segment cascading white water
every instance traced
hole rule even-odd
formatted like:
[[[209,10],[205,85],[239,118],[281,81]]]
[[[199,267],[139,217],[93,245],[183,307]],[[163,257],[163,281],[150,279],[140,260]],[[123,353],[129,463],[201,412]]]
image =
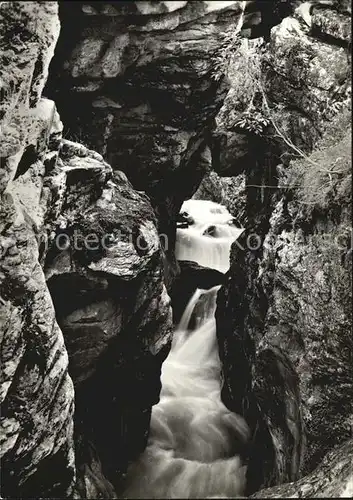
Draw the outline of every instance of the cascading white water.
[[[234,498],[242,495],[245,485],[245,469],[235,451],[235,443],[248,439],[248,427],[241,417],[227,410],[221,401],[220,364],[216,336],[215,312],[218,287],[208,290],[197,289],[189,302],[174,334],[171,350],[162,367],[160,402],[153,407],[149,438],[146,450],[128,470],[126,488],[123,498]],[[178,257],[224,271],[229,267],[229,249],[232,242],[243,231],[229,225],[231,216],[225,208],[213,202],[189,199],[182,207],[195,221],[188,229],[178,229],[177,236]],[[208,226],[214,226],[213,237],[203,234]],[[194,319],[194,327],[191,331],[189,326],[192,315]]]
[[[184,202],[180,213],[186,213],[188,218],[193,222],[186,229],[178,229],[175,252],[177,260],[192,260],[197,262],[201,265],[214,268],[222,272],[226,272],[229,267],[229,253],[232,242],[238,238],[243,231],[233,225],[233,218],[225,207],[211,201],[205,200],[195,200],[191,199]]]

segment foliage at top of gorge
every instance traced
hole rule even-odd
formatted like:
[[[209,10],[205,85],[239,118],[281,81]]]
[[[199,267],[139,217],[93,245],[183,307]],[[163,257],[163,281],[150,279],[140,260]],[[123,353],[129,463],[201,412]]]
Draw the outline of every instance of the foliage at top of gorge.
[[[349,210],[351,199],[351,184],[352,180],[351,161],[351,114],[349,109],[344,109],[338,113],[332,121],[328,123],[322,137],[318,141],[311,156],[304,155],[300,158],[291,162],[287,177],[287,187],[293,187],[294,197],[303,206],[302,209],[308,216],[316,210],[329,215],[334,211],[340,213]]]
[[[1,468],[2,498],[121,498],[127,469],[147,448],[152,410],[161,396],[161,367],[170,348],[174,327],[195,289],[219,286],[216,314],[217,337],[211,345],[218,357],[214,372],[217,385],[222,367],[222,404],[245,419],[251,431],[250,446],[238,446],[246,467],[247,495],[280,496],[340,496],[348,479],[352,442],[335,449],[351,437],[352,421],[351,257],[350,18],[349,0],[254,0],[227,2],[207,1],[153,2],[0,2],[0,218]],[[232,247],[228,272],[217,272],[206,248],[215,242],[228,264],[228,250],[217,242],[217,227],[208,220],[198,248],[190,244],[190,261],[178,262],[177,223],[183,203],[193,195],[195,201],[209,199],[226,206],[243,231]],[[213,415],[208,410],[202,418],[198,399],[194,414],[177,402],[170,436],[191,448],[202,430],[209,447]],[[197,432],[189,437],[176,415],[190,416]],[[199,485],[179,469],[189,499]],[[163,457],[160,462],[169,482],[176,479]],[[250,234],[258,236],[259,246],[242,246]],[[206,267],[196,264],[198,250],[207,256]],[[216,474],[221,487],[236,476],[228,469],[226,481]],[[204,487],[212,482],[207,461]],[[200,311],[196,309],[188,328],[193,329]],[[180,460],[175,444],[166,448]],[[159,469],[154,470],[157,484],[163,483]],[[267,485],[281,488],[262,493]],[[197,367],[208,370],[204,360]],[[207,346],[204,334],[199,345]]]
[[[225,76],[229,83],[230,90],[216,119],[218,128],[239,133],[243,132],[265,137],[272,142],[280,142],[285,149],[298,153],[295,149],[296,138],[291,137],[287,129],[284,116],[299,99],[298,92],[302,89],[304,102],[306,93],[312,93],[312,102],[305,103],[314,131],[308,134],[316,139],[322,134],[317,132],[326,127],[326,122],[331,122],[338,113],[348,107],[351,99],[350,72],[350,19],[342,2],[325,2],[314,11],[309,1],[294,9],[293,15],[285,19],[272,29],[270,39],[263,37],[248,39],[235,29],[226,31],[222,36],[222,43],[215,55],[213,78],[218,81]],[[315,146],[310,141],[302,146],[310,151]]]

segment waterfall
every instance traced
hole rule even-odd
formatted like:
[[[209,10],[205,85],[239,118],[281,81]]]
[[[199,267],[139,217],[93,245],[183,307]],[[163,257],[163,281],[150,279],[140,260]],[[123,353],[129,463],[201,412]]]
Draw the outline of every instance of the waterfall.
[[[245,486],[245,468],[236,452],[237,446],[248,439],[248,427],[241,417],[229,411],[221,401],[220,363],[217,346],[215,314],[217,293],[220,285],[208,290],[197,289],[191,298],[174,333],[171,351],[163,364],[161,377],[162,387],[159,403],[153,407],[152,412],[149,439],[146,449],[137,461],[129,467],[124,498],[232,498],[242,496]],[[224,207],[210,201],[188,200],[181,209],[189,216],[190,227],[177,230],[177,257],[191,260],[224,271],[229,267],[229,251],[231,243],[242,231],[231,225],[232,217]],[[207,231],[212,226],[212,235]],[[192,317],[193,328],[189,327]]]
[[[229,253],[232,242],[238,238],[243,231],[233,225],[233,218],[225,207],[214,202],[206,200],[197,200],[191,199],[184,202],[180,212],[191,222],[188,228],[178,229],[175,252],[177,260],[192,260],[197,262],[201,265],[214,268],[222,272],[226,272],[229,267]]]

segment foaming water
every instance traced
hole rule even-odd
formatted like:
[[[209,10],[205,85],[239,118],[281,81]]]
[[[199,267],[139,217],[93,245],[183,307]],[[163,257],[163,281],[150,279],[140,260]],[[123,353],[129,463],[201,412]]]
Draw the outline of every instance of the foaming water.
[[[237,446],[248,439],[248,427],[241,417],[229,411],[221,402],[220,364],[216,336],[215,314],[217,293],[220,286],[207,290],[197,289],[190,300],[174,333],[171,350],[162,367],[160,402],[153,407],[149,438],[146,450],[128,470],[126,488],[123,498],[234,498],[242,495],[245,487],[245,469],[236,453]],[[190,259],[214,268],[229,268],[229,248],[236,235],[229,232],[229,213],[221,206],[211,202],[188,200],[185,205],[195,221],[209,216],[208,224],[216,225],[221,235],[213,238],[222,238],[220,256],[211,245],[206,244],[208,236],[202,235],[206,222],[195,222],[195,227],[177,231],[179,250],[184,256],[184,232],[191,231],[194,236],[198,232],[199,240],[204,242],[205,253],[190,252]],[[196,250],[200,248],[193,239]],[[191,318],[194,326],[190,328]],[[227,243],[228,253],[224,248]]]
[[[201,265],[214,268],[222,272],[226,272],[229,267],[229,255],[232,242],[238,238],[243,231],[233,225],[233,219],[231,215],[225,207],[214,202],[206,200],[189,200],[185,201],[181,209],[181,213],[186,213],[192,222],[187,229],[178,229],[175,252],[177,260],[192,260],[197,262]]]

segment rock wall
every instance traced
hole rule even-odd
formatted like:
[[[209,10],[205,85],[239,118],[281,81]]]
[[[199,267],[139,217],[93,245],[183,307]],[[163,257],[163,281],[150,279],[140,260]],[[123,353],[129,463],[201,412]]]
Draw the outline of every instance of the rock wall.
[[[144,448],[147,437],[151,407],[159,399],[161,363],[167,353],[172,325],[170,301],[164,285],[162,252],[158,235],[156,218],[148,197],[135,191],[123,173],[110,167],[99,154],[80,144],[62,138],[63,127],[53,101],[41,96],[59,30],[58,7],[55,2],[5,2],[0,4],[1,36],[0,64],[1,90],[1,152],[0,175],[1,182],[0,293],[1,347],[1,477],[2,495],[8,498],[29,497],[51,497],[116,498],[122,476],[129,461]]]
[[[353,475],[352,477],[353,463],[352,459],[353,453],[353,444],[351,439],[342,445],[337,447],[325,456],[322,462],[314,471],[298,481],[262,490],[251,496],[251,498],[347,498],[351,498],[353,493]]]
[[[326,453],[351,435],[353,410],[351,312],[351,269],[350,156],[350,62],[347,42],[350,13],[341,1],[315,7],[300,6],[293,15],[272,29],[269,42],[265,48],[265,62],[262,68],[268,102],[272,105],[274,123],[265,131],[263,139],[275,151],[269,164],[260,159],[249,169],[245,171],[247,188],[246,232],[232,250],[232,266],[219,296],[217,315],[218,332],[224,375],[223,399],[230,408],[243,414],[253,429],[253,441],[249,452],[248,485],[250,493],[265,485],[294,481],[317,466]],[[237,171],[236,161],[232,167]]]
[[[41,96],[59,32],[58,9],[56,2],[4,2],[0,3],[1,47],[0,269],[2,480],[2,494],[7,497],[117,497],[126,465],[145,447],[151,407],[159,398],[161,364],[166,354],[172,326],[171,311],[163,274],[165,260],[157,232],[167,233],[169,261],[173,259],[176,216],[184,199],[191,196],[211,164],[222,175],[246,175],[245,215],[247,231],[232,253],[232,266],[218,299],[217,323],[224,376],[223,400],[230,408],[244,415],[254,431],[248,465],[249,493],[261,487],[293,480],[317,466],[325,453],[347,438],[351,430],[352,375],[349,298],[351,248],[347,157],[350,153],[344,120],[319,143],[325,123],[340,112],[349,98],[348,23],[350,8],[346,1],[333,1],[320,6],[297,2],[247,2],[243,18],[240,2],[63,2],[60,6],[62,29],[46,94],[57,102],[65,132],[53,101]],[[269,41],[263,68],[265,91],[270,102],[277,104],[276,115],[282,137],[270,126],[263,139],[239,130],[211,131],[228,88],[224,81],[213,78],[214,56],[222,46],[222,31],[239,27],[243,37],[263,36]],[[283,136],[307,152],[315,147],[317,151],[303,165],[292,162],[293,153]],[[270,32],[273,5],[278,24],[295,3],[299,8]],[[247,251],[249,233],[260,235],[261,247]],[[303,192],[313,179],[319,180],[307,204]],[[322,240],[340,243],[328,250]],[[294,179],[301,190],[290,189]],[[229,94],[225,106],[233,106]]]
[[[134,191],[122,172],[113,172],[100,155],[79,144],[62,139],[59,157],[55,167],[45,179],[46,186],[61,197],[56,202],[57,215],[53,237],[58,244],[50,244],[43,265],[47,282],[55,307],[56,317],[63,333],[70,360],[69,369],[75,388],[75,442],[79,443],[76,459],[79,473],[84,470],[91,458],[91,449],[98,455],[104,475],[117,490],[128,462],[144,449],[148,431],[151,407],[159,400],[161,364],[167,351],[172,325],[170,302],[164,283],[162,254],[153,210],[147,197]],[[86,494],[93,499],[96,491],[91,484]]]
[[[79,140],[102,153],[113,167],[123,170],[136,189],[146,190],[157,212],[160,231],[169,237],[168,251],[171,261],[175,237],[175,218],[184,199],[189,198],[196,189],[212,160],[210,149],[213,140],[210,133],[214,118],[222,104],[227,88],[226,83],[213,78],[215,64],[213,56],[222,48],[224,31],[236,28],[238,21],[244,35],[251,36],[251,31],[261,24],[261,14],[258,2],[246,2],[245,14],[242,18],[242,2],[209,2],[205,1],[187,2],[107,2],[99,4],[93,2],[61,3],[62,32],[51,68],[51,76],[47,88],[48,95],[55,100],[70,137]]]
[[[42,182],[46,161],[53,155],[51,147],[55,141],[55,130],[51,127],[55,110],[53,102],[40,98],[59,31],[58,7],[54,2],[35,3],[17,2],[0,4],[1,43],[0,60],[1,98],[0,121],[1,130],[0,149],[1,206],[0,267],[1,395],[1,435],[2,495],[6,497],[57,496],[71,495],[75,476],[73,434],[74,393],[72,381],[68,373],[68,358],[62,333],[56,321],[53,304],[47,288],[43,269],[39,263],[38,233],[45,222],[46,200],[41,198]]]

